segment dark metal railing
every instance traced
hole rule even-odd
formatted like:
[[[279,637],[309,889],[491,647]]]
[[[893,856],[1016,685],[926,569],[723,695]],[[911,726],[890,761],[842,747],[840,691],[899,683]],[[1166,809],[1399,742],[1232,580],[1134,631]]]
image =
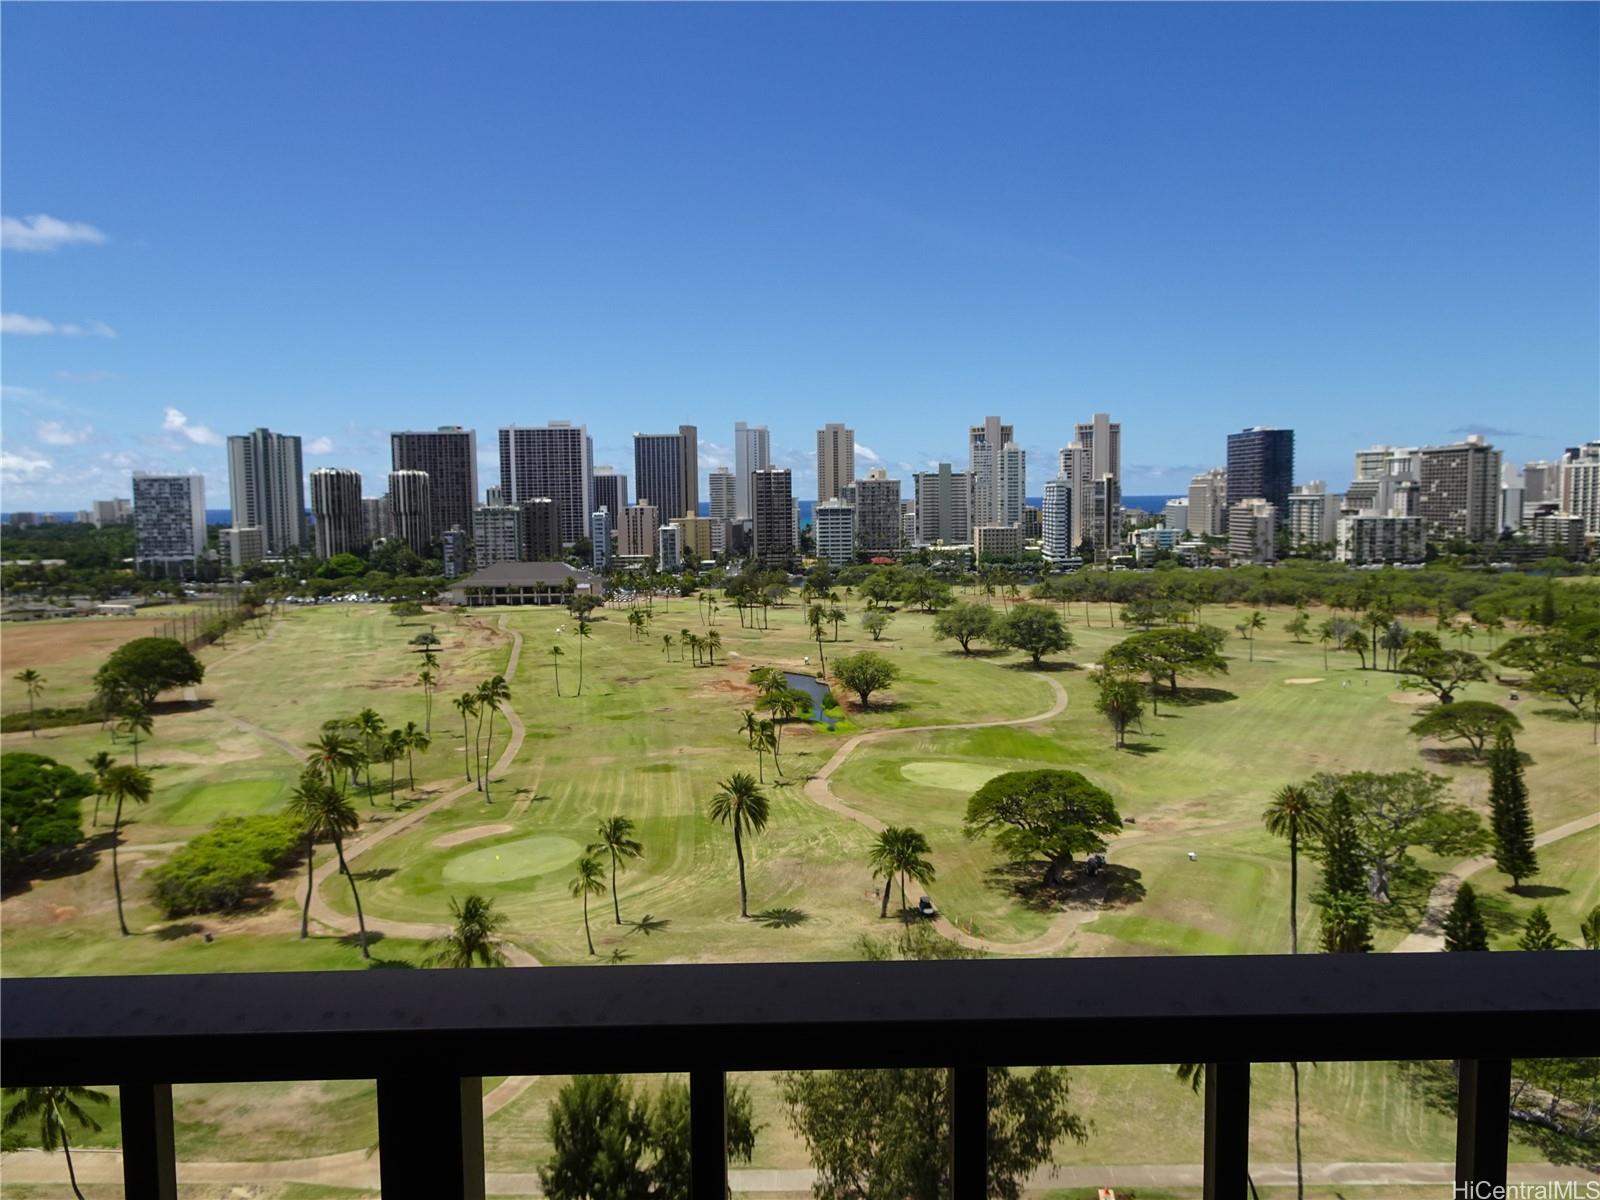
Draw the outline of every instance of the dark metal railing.
[[[484,1188],[480,1077],[487,1075],[682,1072],[690,1079],[694,1195],[722,1200],[727,1182],[724,1125],[726,1072],[747,1070],[932,1066],[952,1069],[952,1166],[957,1198],[982,1197],[986,1175],[986,1068],[1003,1065],[1092,1065],[1205,1061],[1205,1196],[1235,1200],[1246,1195],[1251,1062],[1459,1059],[1457,1182],[1505,1184],[1511,1059],[1589,1055],[1600,1049],[1600,955],[1573,951],[1537,953],[1140,958],[732,965],[0,980],[0,1080],[5,1086],[114,1081],[120,1088],[127,1200],[172,1200],[176,1193],[171,1091],[173,1083],[375,1078],[384,1199],[482,1197]]]

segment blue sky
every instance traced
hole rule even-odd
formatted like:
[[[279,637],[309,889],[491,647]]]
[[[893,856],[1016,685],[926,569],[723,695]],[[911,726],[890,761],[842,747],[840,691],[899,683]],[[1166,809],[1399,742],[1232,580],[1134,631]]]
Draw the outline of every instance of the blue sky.
[[[222,435],[262,424],[306,438],[307,465],[355,465],[380,492],[390,428],[475,425],[487,460],[496,426],[567,418],[590,425],[597,459],[631,471],[631,432],[698,424],[705,468],[726,455],[734,420],[764,421],[809,496],[816,427],[842,419],[894,475],[964,454],[965,425],[995,412],[1016,424],[1036,494],[1077,421],[1100,409],[1123,421],[1125,492],[1180,491],[1191,472],[1221,462],[1226,432],[1257,422],[1297,429],[1297,475],[1344,485],[1358,445],[1447,441],[1480,429],[1520,462],[1596,436],[1600,366],[1600,28],[1595,5],[924,6],[10,5],[3,12],[3,497],[5,508],[70,508],[126,490],[131,468],[204,470],[213,507],[227,503]]]

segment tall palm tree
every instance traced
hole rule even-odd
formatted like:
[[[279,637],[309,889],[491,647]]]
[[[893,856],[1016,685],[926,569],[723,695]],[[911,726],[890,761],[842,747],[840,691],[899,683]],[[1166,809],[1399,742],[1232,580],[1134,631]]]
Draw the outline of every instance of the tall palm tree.
[[[662,636],[663,646],[663,653],[667,656],[670,662],[671,650],[673,643],[673,639],[671,634],[664,633]]]
[[[343,838],[359,829],[359,816],[332,779],[324,775],[313,780],[312,776],[320,774],[319,766],[313,765],[302,775],[300,785],[291,796],[290,807],[300,821],[310,843],[325,837],[334,843],[340,874],[345,876],[351,888],[358,921],[360,950],[364,959],[370,959],[363,912],[355,880],[348,868],[342,848]],[[303,937],[310,904],[310,884],[303,916]]]
[[[552,645],[548,652],[551,657],[554,670],[556,693],[559,699],[561,694],[560,690],[559,669],[559,659],[563,656],[564,652],[559,645]]]
[[[891,888],[895,877],[899,877],[903,913],[907,907],[905,880],[908,876],[924,886],[932,883],[935,877],[935,867],[926,857],[931,848],[925,836],[913,828],[889,826],[879,835],[868,854],[868,860],[874,871],[874,878],[881,876],[886,880],[879,917],[886,917]]]
[[[494,900],[470,893],[462,903],[450,898],[450,910],[455,922],[450,931],[430,940],[426,945],[430,952],[425,961],[431,966],[454,968],[469,968],[479,963],[486,967],[506,967],[510,962],[501,946],[499,935],[508,923],[508,917],[494,910]]]
[[[720,784],[720,790],[711,798],[709,814],[714,821],[732,826],[739,873],[741,918],[748,918],[746,870],[743,848],[743,835],[746,830],[753,836],[765,830],[769,816],[769,802],[755,780],[751,780],[747,773],[736,772]]]
[[[16,1102],[6,1113],[2,1126],[8,1132],[36,1118],[39,1123],[39,1140],[42,1150],[53,1152],[59,1146],[64,1152],[71,1187],[78,1200],[85,1200],[76,1179],[67,1127],[68,1120],[97,1133],[103,1128],[83,1107],[81,1103],[110,1104],[109,1096],[74,1084],[41,1087],[9,1087],[4,1089],[5,1096],[16,1098]]]
[[[98,812],[101,800],[105,792],[105,772],[118,761],[106,751],[101,750],[95,753],[85,764],[93,771],[95,803],[92,820],[92,826],[98,826]]]
[[[350,738],[336,730],[324,729],[317,742],[309,744],[310,754],[307,760],[317,765],[325,774],[330,784],[334,784],[341,779],[347,779],[361,761],[360,750]]]
[[[388,764],[390,768],[390,785],[391,807],[396,807],[396,768],[398,761],[408,753],[408,742],[406,732],[401,729],[390,729],[380,743],[379,760]]]
[[[371,774],[371,765],[374,760],[381,761],[382,740],[386,726],[385,720],[373,709],[369,707],[360,711],[351,723],[361,736],[366,760],[367,792],[370,803],[373,789]]]
[[[318,765],[309,761],[301,773],[298,783],[291,791],[285,810],[300,828],[306,840],[307,890],[303,906],[300,938],[305,941],[309,936],[309,910],[314,888],[314,846],[319,836],[327,836],[315,826],[321,802],[316,793],[321,789],[333,789],[324,778]]]
[[[408,789],[415,790],[414,767],[413,752],[425,752],[431,747],[431,738],[425,730],[418,728],[414,722],[408,721],[402,731],[404,748],[408,765]]]
[[[431,712],[432,696],[439,678],[429,663],[418,673],[418,682],[423,688],[425,700],[425,732],[431,737]]]
[[[621,925],[620,908],[617,892],[616,879],[620,859],[629,859],[643,857],[643,845],[633,838],[634,824],[628,817],[615,816],[601,821],[597,828],[595,841],[586,847],[586,853],[593,854],[603,851],[609,852],[611,863],[611,892],[613,899],[615,923]]]
[[[583,651],[584,645],[591,635],[590,627],[586,621],[580,620],[576,625],[575,632],[578,638],[578,645],[579,651],[577,695],[581,696],[583,681]]]
[[[1256,633],[1265,628],[1266,622],[1262,613],[1258,610],[1253,610],[1246,623],[1249,632],[1247,636],[1249,643],[1249,661],[1253,662],[1253,645]]]
[[[124,802],[142,805],[148,803],[153,793],[153,780],[149,772],[136,766],[117,765],[106,769],[104,785],[108,799],[115,805],[112,832],[112,858],[114,887],[120,931],[124,937],[130,934],[124,915],[118,856],[118,847]]]
[[[503,675],[497,674],[480,684],[478,695],[480,706],[486,710],[488,722],[487,741],[484,764],[480,769],[480,783],[485,794],[487,803],[489,797],[491,772],[489,759],[492,755],[492,745],[494,716],[502,702],[509,700],[511,693],[508,685]]]
[[[839,625],[847,618],[846,612],[835,604],[827,610],[827,619],[833,627],[832,641],[837,642],[838,638]]]
[[[706,636],[705,642],[711,665],[715,666],[715,652],[721,648],[722,642],[719,632],[713,629]]]
[[[15,675],[13,679],[25,685],[29,706],[29,723],[31,736],[36,737],[37,733],[35,714],[35,701],[43,692],[46,679],[40,672],[32,668],[27,668]]]
[[[116,728],[121,733],[130,738],[133,747],[135,767],[139,765],[138,748],[142,734],[146,737],[153,736],[153,721],[147,706],[136,700],[129,700],[124,707]]]
[[[742,730],[747,736],[747,744],[750,748],[754,748],[755,738],[759,728],[759,718],[753,710],[741,710]]]
[[[1287,785],[1279,789],[1263,813],[1263,823],[1270,834],[1288,838],[1291,860],[1291,897],[1290,916],[1292,953],[1298,954],[1297,903],[1298,850],[1302,837],[1318,835],[1325,828],[1322,810],[1306,789],[1295,785]],[[1301,1131],[1300,1079],[1297,1061],[1291,1061],[1295,1119],[1295,1142],[1297,1185],[1297,1197],[1303,1200],[1304,1188]]]
[[[472,757],[470,753],[471,739],[468,728],[468,720],[478,712],[477,698],[473,692],[465,692],[450,702],[461,715],[463,722],[463,749],[466,780],[472,782]]]
[[[569,884],[569,892],[575,897],[581,897],[583,904],[583,917],[588,951],[591,956],[596,953],[592,939],[588,916],[588,899],[590,895],[599,895],[605,893],[604,869],[599,860],[590,855],[586,855],[577,861],[574,875]]]

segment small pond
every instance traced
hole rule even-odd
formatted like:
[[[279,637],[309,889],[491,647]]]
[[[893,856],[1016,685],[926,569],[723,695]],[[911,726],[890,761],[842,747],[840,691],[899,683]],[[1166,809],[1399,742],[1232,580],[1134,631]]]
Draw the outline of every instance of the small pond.
[[[824,710],[825,698],[830,690],[826,684],[812,675],[798,672],[786,671],[784,673],[790,686],[806,693],[812,698],[814,708],[813,719],[824,724],[830,729],[835,726],[835,719],[827,715]]]

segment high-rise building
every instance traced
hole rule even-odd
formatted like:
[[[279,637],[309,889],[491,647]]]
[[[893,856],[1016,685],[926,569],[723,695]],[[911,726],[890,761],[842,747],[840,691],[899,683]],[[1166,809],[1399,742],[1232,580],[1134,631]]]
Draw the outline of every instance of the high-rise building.
[[[510,426],[499,429],[499,446],[501,489],[504,502],[515,504],[542,497],[557,502],[563,544],[571,545],[589,534],[584,515],[602,506],[595,501],[592,441],[585,426],[563,421],[552,421],[543,426]]]
[[[816,464],[817,482],[817,500],[823,501],[842,497],[844,487],[855,481],[855,432],[841,423],[828,423],[816,434],[817,456]]]
[[[1192,476],[1188,491],[1188,532],[1195,535],[1219,537],[1227,535],[1227,472],[1219,467]]]
[[[394,534],[409,545],[412,550],[422,556],[433,537],[434,523],[431,492],[432,476],[428,471],[417,469],[394,470],[388,475],[389,498]]]
[[[1002,451],[1015,440],[1013,426],[1004,424],[998,416],[988,416],[982,425],[969,426],[969,465],[968,470],[970,493],[969,508],[972,525],[1002,523],[1005,506],[1002,491],[1005,485],[1002,475]]]
[[[1044,559],[1051,564],[1060,564],[1073,556],[1071,484],[1064,475],[1045,482],[1041,517],[1042,535],[1042,551]]]
[[[751,426],[742,421],[735,424],[735,492],[734,510],[728,520],[749,521],[753,515],[750,486],[752,471],[771,467],[770,436],[767,425]]]
[[[307,544],[301,437],[277,434],[260,427],[249,434],[228,436],[229,483],[233,525],[237,528],[254,527],[262,529],[267,555],[279,555]]]
[[[1165,503],[1163,509],[1163,526],[1177,531],[1182,534],[1188,531],[1190,502],[1187,497],[1169,498]]]
[[[789,561],[798,552],[798,531],[791,473],[788,468],[767,468],[752,472],[752,520],[753,552],[757,560],[767,565],[780,565]]]
[[[207,537],[204,476],[134,472],[132,479],[136,566],[155,564],[167,568],[184,563],[192,563],[204,556]]]
[[[1353,565],[1419,563],[1425,561],[1426,541],[1422,517],[1360,511],[1347,513],[1337,522],[1335,560]]]
[[[660,509],[655,505],[642,500],[625,509],[617,526],[618,538],[618,554],[622,557],[648,558],[654,554],[656,549],[656,532],[660,526]]]
[[[1355,475],[1343,498],[1343,507],[1360,512],[1380,514],[1415,515],[1419,506],[1421,452],[1418,448],[1376,445],[1355,454]]]
[[[114,498],[107,500],[96,500],[92,502],[92,521],[98,528],[110,525],[126,524],[132,521],[133,507],[131,498]]]
[[[856,481],[854,488],[854,520],[856,547],[870,555],[891,555],[900,549],[901,480],[889,479],[884,468],[873,468],[864,479]]]
[[[1232,510],[1238,502],[1248,499],[1264,499],[1273,506],[1275,516],[1281,520],[1286,515],[1287,499],[1292,486],[1294,455],[1294,436],[1292,430],[1263,427],[1253,427],[1227,437],[1227,455],[1226,502],[1230,512],[1229,527],[1231,540]]]
[[[1516,531],[1522,528],[1525,503],[1525,493],[1524,478],[1520,470],[1512,463],[1504,462],[1501,471],[1501,494],[1499,516],[1500,531]]]
[[[709,516],[713,519],[726,522],[731,522],[737,519],[738,503],[738,481],[735,473],[724,467],[720,467],[708,473],[709,503]]]
[[[1430,540],[1463,539],[1477,542],[1495,537],[1499,530],[1501,454],[1475,434],[1458,444],[1422,447],[1420,454],[1418,513],[1423,519],[1425,533]]]
[[[392,506],[389,495],[378,497],[362,497],[361,504],[363,516],[364,540],[369,543],[382,539],[389,539],[395,536]]]
[[[1020,526],[1024,542],[1042,540],[1042,513],[1040,508],[1030,505],[1025,505],[1022,512],[1022,519]]]
[[[537,497],[520,504],[521,520],[519,526],[519,556],[524,561],[559,561],[562,557],[563,541],[561,529],[561,515],[559,502],[547,497]]]
[[[697,435],[695,426],[681,425],[677,434],[634,434],[636,500],[640,503],[648,502],[669,516],[698,515]]]
[[[1328,493],[1325,481],[1312,481],[1294,489],[1288,498],[1288,512],[1286,527],[1292,545],[1299,547],[1330,545],[1336,542],[1343,500],[1343,495]]]
[[[715,557],[725,543],[725,533],[718,528],[725,527],[726,522],[710,517],[684,516],[674,518],[668,523],[678,527],[680,553],[683,558],[696,564]]]
[[[600,509],[593,513],[590,520],[591,564],[596,571],[604,571],[609,567],[612,555],[612,535],[614,526],[612,514],[608,509]]]
[[[1249,498],[1229,506],[1229,560],[1236,564],[1253,563],[1260,564],[1276,561],[1278,516],[1275,507],[1270,503],[1259,498]]]
[[[472,537],[468,531],[459,526],[452,526],[441,534],[441,567],[443,575],[447,578],[456,578],[466,573],[472,563]],[[498,492],[499,488],[489,488],[489,492]],[[497,508],[502,506],[490,505]]]
[[[1560,502],[1562,512],[1581,519],[1585,533],[1600,536],[1600,441],[1592,441],[1565,454],[1560,470]]]
[[[219,531],[219,546],[222,559],[232,567],[239,568],[262,560],[266,555],[264,530],[258,526],[246,527],[235,526]]]
[[[813,531],[818,557],[835,566],[843,566],[854,562],[857,539],[857,510],[852,504],[835,498],[820,502],[812,508]]]
[[[1524,500],[1527,505],[1559,500],[1560,462],[1537,460],[1524,464],[1522,471],[1524,486]]]
[[[482,505],[475,507],[471,532],[472,555],[474,567],[480,570],[496,562],[518,561],[522,560],[522,510],[520,506],[503,504],[494,506]]]
[[[473,511],[479,501],[476,431],[457,426],[443,426],[433,431],[404,431],[391,433],[391,464],[394,471],[422,471],[428,474],[430,503],[428,535],[424,542],[437,540],[445,530],[458,525],[470,531]]]
[[[914,499],[901,500],[900,528],[901,544],[906,547],[915,544],[917,537],[917,526],[916,505]]]
[[[939,463],[935,471],[915,473],[914,488],[916,515],[916,544],[922,546],[939,544],[962,545],[970,543],[972,526],[971,507],[972,493],[971,476],[964,472],[955,472],[949,463]]]
[[[1020,526],[1025,505],[1026,477],[1026,452],[1012,441],[1002,446],[996,457],[996,470],[997,524]]]
[[[614,514],[622,512],[629,504],[628,476],[614,471],[610,466],[594,467],[593,476],[592,504],[594,511],[604,507]]]
[[[658,527],[656,534],[656,549],[655,554],[657,565],[660,570],[674,572],[682,569],[682,549],[680,528],[674,524],[666,524]]]
[[[1089,501],[1084,516],[1086,524],[1079,539],[1080,552],[1086,545],[1092,545],[1097,556],[1104,558],[1115,552],[1122,542],[1122,516],[1120,483],[1115,476],[1108,474],[1088,481]]]
[[[484,503],[491,507],[500,506],[506,503],[503,489],[497,485],[490,485],[485,488],[485,496]]]
[[[1088,473],[1091,478],[1101,478],[1109,474],[1116,478],[1120,487],[1121,474],[1120,470],[1121,430],[1120,422],[1112,422],[1106,413],[1095,413],[1089,422],[1077,424],[1075,428],[1075,443],[1089,453]]]
[[[316,557],[326,560],[337,554],[354,553],[371,538],[367,536],[359,472],[349,468],[318,468],[310,473],[312,511],[314,518],[314,545]]]

